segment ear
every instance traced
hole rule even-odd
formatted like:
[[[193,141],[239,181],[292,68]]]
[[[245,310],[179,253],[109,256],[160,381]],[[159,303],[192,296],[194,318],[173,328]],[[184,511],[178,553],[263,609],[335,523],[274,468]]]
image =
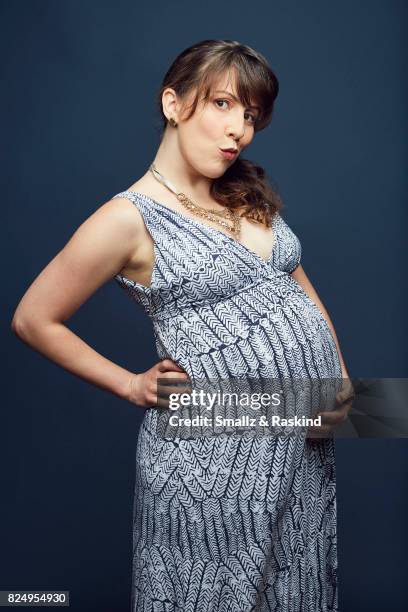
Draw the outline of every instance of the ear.
[[[162,94],[162,104],[163,112],[168,121],[171,118],[175,119],[178,123],[179,117],[178,118],[179,105],[177,95],[174,89],[170,88],[166,88]]]

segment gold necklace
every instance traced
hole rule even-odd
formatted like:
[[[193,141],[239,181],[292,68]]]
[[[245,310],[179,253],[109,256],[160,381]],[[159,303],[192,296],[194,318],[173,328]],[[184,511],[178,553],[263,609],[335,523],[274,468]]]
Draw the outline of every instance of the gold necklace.
[[[181,203],[194,214],[216,223],[222,227],[225,228],[239,240],[241,231],[241,218],[238,213],[228,208],[222,211],[214,209],[207,209],[200,206],[195,203],[187,196],[183,193],[177,191],[170,181],[160,174],[154,164],[152,163],[149,168],[155,178],[173,192]],[[223,219],[227,219],[232,223],[232,227],[225,221]],[[221,217],[222,219],[217,218],[217,217]]]

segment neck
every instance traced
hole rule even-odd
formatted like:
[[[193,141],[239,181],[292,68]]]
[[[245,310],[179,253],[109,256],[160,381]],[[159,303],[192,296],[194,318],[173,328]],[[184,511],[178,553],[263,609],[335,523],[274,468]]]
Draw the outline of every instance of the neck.
[[[187,196],[200,202],[206,202],[211,200],[210,190],[213,179],[204,176],[191,167],[182,155],[178,143],[177,133],[175,129],[170,130],[167,127],[165,133],[154,158],[153,163],[160,174],[170,181],[177,191],[185,193]],[[146,176],[150,175],[152,181],[157,184],[157,180],[148,169]],[[163,189],[168,189],[163,184]]]

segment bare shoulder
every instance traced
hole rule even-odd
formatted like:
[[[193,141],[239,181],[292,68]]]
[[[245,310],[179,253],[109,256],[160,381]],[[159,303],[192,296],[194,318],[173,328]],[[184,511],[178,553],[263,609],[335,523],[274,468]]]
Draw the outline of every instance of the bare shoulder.
[[[142,217],[136,205],[129,199],[124,196],[122,197],[113,197],[98,207],[91,215],[95,220],[113,224],[119,231],[123,231],[128,236],[135,236],[140,234],[144,225]]]
[[[133,259],[135,252],[143,241],[143,233],[144,223],[140,213],[134,203],[125,197],[114,197],[101,204],[93,211],[75,231],[61,252],[59,258],[65,265],[69,264],[73,269],[81,268],[90,287],[88,279],[92,277],[92,281],[96,287],[113,276]]]

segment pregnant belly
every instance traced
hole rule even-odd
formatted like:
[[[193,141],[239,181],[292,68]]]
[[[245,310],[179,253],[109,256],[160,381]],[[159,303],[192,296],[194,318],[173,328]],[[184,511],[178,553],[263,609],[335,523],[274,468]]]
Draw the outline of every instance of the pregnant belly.
[[[213,304],[208,303],[183,310],[179,317],[165,321],[156,331],[157,347],[160,358],[169,357],[175,361],[194,379],[210,379],[237,377],[287,377],[334,378],[341,377],[341,367],[333,335],[321,311],[300,286],[289,274],[265,280],[266,281]]]
[[[239,379],[244,382],[243,391],[260,391],[266,379],[271,382],[284,379],[289,386],[293,383],[296,397],[290,413],[309,416],[312,406],[303,403],[302,380],[311,385],[308,389],[308,397],[311,388],[313,395],[313,406],[320,406],[320,398],[332,397],[338,383],[332,388],[332,379],[341,379],[341,366],[333,335],[321,311],[297,283],[292,279],[284,284],[258,287],[255,293],[247,292],[234,297],[230,318],[222,315],[218,303],[210,310],[208,306],[195,310],[196,318],[189,317],[183,330],[182,343],[177,343],[174,336],[172,345],[179,349],[176,358],[171,354],[162,356],[170,356],[188,373],[195,388],[216,393],[217,390],[228,391],[228,380]],[[204,320],[210,334],[204,341],[203,329],[197,325]],[[209,345],[209,350],[200,350],[205,341]],[[177,321],[173,320],[171,330],[178,329]],[[256,387],[256,379],[261,382],[261,387]],[[249,388],[245,387],[245,381],[250,381]],[[264,389],[277,391],[273,386]],[[229,337],[225,336],[229,324]]]
[[[298,377],[327,378],[340,376],[341,370],[336,346],[329,327],[316,306],[304,302],[301,309],[294,308],[294,304],[287,304],[278,310],[270,312],[251,328],[247,338],[238,338],[236,342],[214,351],[200,356],[201,363],[218,365],[218,373],[227,376]]]

